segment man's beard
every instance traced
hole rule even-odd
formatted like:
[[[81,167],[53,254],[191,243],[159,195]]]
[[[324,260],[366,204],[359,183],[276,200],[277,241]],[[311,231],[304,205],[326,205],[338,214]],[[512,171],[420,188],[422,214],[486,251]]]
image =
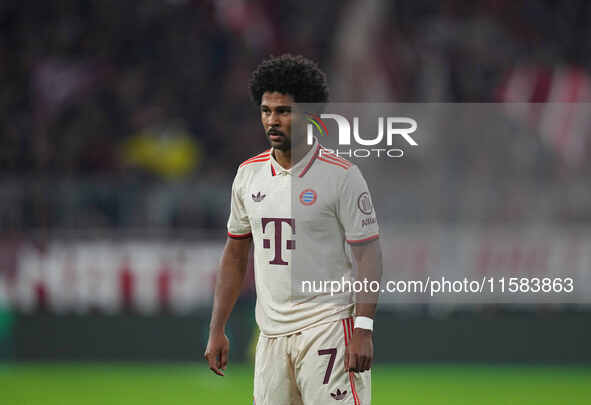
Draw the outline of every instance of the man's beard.
[[[279,131],[273,131],[281,135],[281,141],[277,141],[271,140],[270,135],[271,134],[267,134],[268,139],[271,146],[275,149],[283,151],[289,151],[291,148],[291,141],[286,135]]]

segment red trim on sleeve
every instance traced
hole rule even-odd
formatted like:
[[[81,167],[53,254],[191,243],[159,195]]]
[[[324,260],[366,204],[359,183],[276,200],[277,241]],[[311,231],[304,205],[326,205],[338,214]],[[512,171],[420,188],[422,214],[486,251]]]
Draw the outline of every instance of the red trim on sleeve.
[[[352,166],[353,164],[347,160],[342,158],[335,154],[324,148],[320,148],[318,155],[318,159],[324,162],[338,166],[343,168],[346,170]]]
[[[347,242],[350,244],[358,244],[374,240],[379,238],[379,234],[377,234],[363,239],[357,240],[348,240],[347,238]]]
[[[341,167],[346,170],[351,167],[337,162],[320,157],[318,157],[318,160],[331,164],[337,166]]]
[[[320,150],[319,157],[339,162],[347,166],[352,166],[353,164],[349,161],[335,154],[328,150],[324,148]]]
[[[245,234],[232,234],[229,232],[228,231],[228,236],[234,239],[244,239],[251,238],[253,233],[249,232]]]
[[[243,166],[258,162],[264,162],[270,160],[270,158],[268,157],[262,157],[264,158],[255,159],[246,161],[241,164],[240,167],[244,167]]]

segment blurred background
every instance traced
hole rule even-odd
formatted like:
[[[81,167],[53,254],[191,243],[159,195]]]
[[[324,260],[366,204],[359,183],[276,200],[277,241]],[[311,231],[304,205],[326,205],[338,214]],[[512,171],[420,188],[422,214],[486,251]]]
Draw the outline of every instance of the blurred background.
[[[591,3],[584,0],[490,0],[250,1],[242,0],[46,1],[1,1],[0,6],[0,383],[0,402],[10,404],[55,404],[200,402],[208,398],[222,398],[224,403],[248,403],[251,399],[251,352],[256,333],[252,274],[227,329],[233,347],[227,379],[215,379],[200,360],[205,347],[217,264],[225,238],[231,183],[239,163],[267,148],[255,105],[249,100],[248,77],[264,56],[288,52],[316,59],[328,75],[332,101],[361,102],[515,103],[507,113],[530,129],[514,140],[506,134],[442,131],[441,142],[398,163],[400,169],[388,174],[400,187],[395,207],[375,205],[380,223],[406,230],[398,247],[395,260],[419,275],[429,254],[430,234],[450,230],[459,242],[465,229],[541,229],[548,238],[531,250],[531,240],[514,233],[510,247],[494,248],[507,240],[497,234],[480,234],[490,250],[485,266],[517,266],[570,268],[591,273],[591,130],[587,105],[591,97]],[[587,305],[380,306],[376,334],[375,403],[584,403],[589,390],[591,355],[591,308]]]

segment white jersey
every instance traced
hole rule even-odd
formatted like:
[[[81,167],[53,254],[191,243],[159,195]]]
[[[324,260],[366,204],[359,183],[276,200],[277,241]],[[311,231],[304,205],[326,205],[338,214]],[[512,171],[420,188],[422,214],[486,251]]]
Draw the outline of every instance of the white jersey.
[[[312,277],[316,280],[352,280],[352,263],[349,244],[361,243],[379,238],[378,226],[367,185],[358,167],[328,151],[316,142],[302,159],[288,170],[281,167],[273,157],[272,148],[243,162],[238,169],[232,188],[231,212],[228,222],[228,235],[233,238],[252,238],[254,246],[254,263],[257,298],[256,318],[260,331],[267,336],[279,336],[294,333],[315,325],[350,317],[353,310],[353,296],[349,291],[331,296],[329,291],[301,292],[302,281]]]

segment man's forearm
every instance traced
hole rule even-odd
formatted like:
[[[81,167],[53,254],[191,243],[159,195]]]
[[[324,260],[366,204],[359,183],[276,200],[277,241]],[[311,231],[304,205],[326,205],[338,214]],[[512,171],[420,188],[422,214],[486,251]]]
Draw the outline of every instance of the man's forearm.
[[[225,247],[216,281],[213,310],[210,325],[210,332],[223,332],[227,322],[242,288],[242,286],[246,272],[250,247],[250,240],[235,240],[229,239]]]
[[[382,274],[382,259],[380,246],[378,239],[365,245],[353,247],[353,252],[357,263],[358,271],[357,280],[367,280],[368,284],[374,281],[381,282]],[[363,290],[356,294],[355,299],[356,303],[355,308],[355,315],[373,318],[375,314],[379,296],[379,292],[365,291]]]

